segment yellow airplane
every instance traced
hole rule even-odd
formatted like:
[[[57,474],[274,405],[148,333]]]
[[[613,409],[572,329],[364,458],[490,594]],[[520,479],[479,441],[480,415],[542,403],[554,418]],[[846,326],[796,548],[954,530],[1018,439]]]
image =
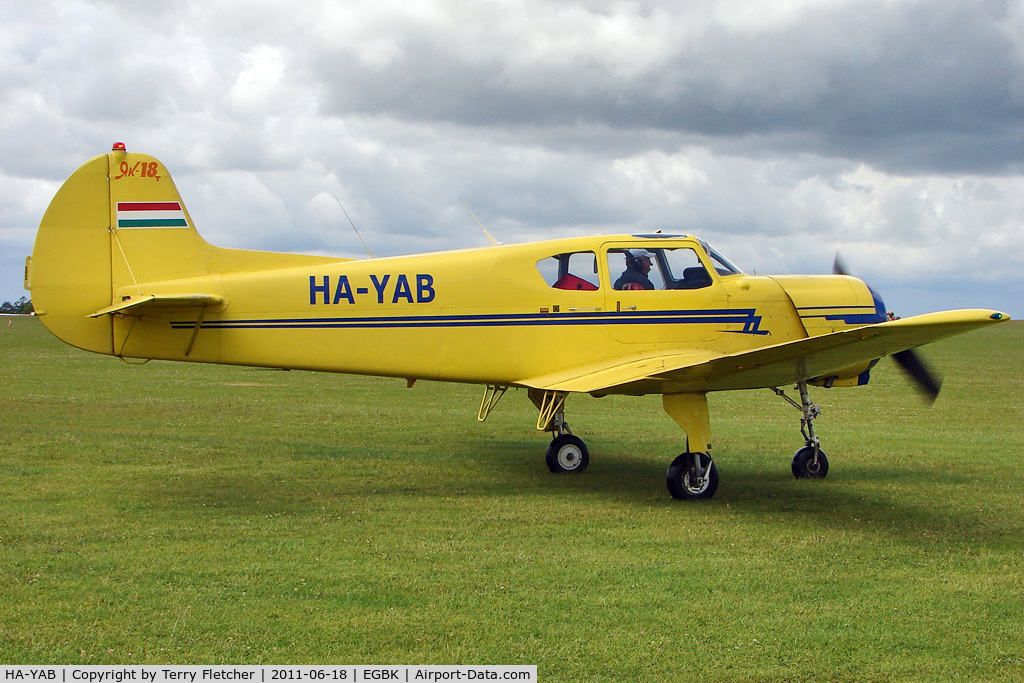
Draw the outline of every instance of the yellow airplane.
[[[130,153],[118,142],[111,152],[88,161],[63,184],[43,217],[24,275],[39,317],[53,334],[75,347],[123,358],[185,361],[373,375],[476,384],[485,387],[477,418],[484,421],[509,387],[525,388],[539,411],[537,429],[553,433],[545,461],[552,472],[580,472],[588,466],[588,448],[565,423],[565,405],[568,394],[662,394],[664,409],[686,432],[686,447],[667,470],[669,494],[678,499],[710,499],[718,485],[718,470],[711,458],[711,434],[706,396],[711,391],[770,388],[801,410],[804,442],[791,463],[795,477],[822,478],[829,466],[812,424],[819,411],[808,397],[808,385],[831,387],[864,385],[878,359],[892,354],[933,398],[939,387],[910,348],[1010,319],[993,310],[956,310],[889,320],[882,299],[858,279],[842,274],[815,276],[747,275],[702,241],[689,235],[650,234],[593,236],[388,258],[350,259],[217,248],[200,237],[164,164],[149,155]],[[777,387],[796,385],[799,402]]]

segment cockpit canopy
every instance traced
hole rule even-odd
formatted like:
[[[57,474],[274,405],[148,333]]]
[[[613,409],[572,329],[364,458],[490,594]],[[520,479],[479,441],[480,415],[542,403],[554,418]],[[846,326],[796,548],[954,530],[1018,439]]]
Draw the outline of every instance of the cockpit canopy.
[[[743,274],[740,269],[704,241],[688,237],[689,245],[665,245],[666,238],[687,239],[682,236],[657,234],[653,235],[634,235],[635,242],[628,245],[609,247],[605,252],[609,281],[604,285],[619,289],[700,289],[712,285],[713,280],[707,269],[707,262],[720,277]],[[589,250],[557,254],[538,262],[537,267],[549,286],[559,289],[595,291],[601,288],[597,253]],[[621,274],[642,272],[641,276],[625,278],[633,281],[632,287],[625,285]],[[705,254],[704,259],[693,245],[694,241]],[[646,258],[649,268],[643,263]]]

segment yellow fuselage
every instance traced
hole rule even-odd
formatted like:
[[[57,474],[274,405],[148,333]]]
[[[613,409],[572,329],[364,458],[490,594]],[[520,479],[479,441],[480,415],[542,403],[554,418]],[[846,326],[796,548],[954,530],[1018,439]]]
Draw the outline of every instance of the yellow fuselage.
[[[530,384],[530,379],[604,362],[615,363],[675,352],[716,356],[880,321],[878,304],[860,280],[843,276],[764,277],[723,270],[698,239],[687,236],[598,236],[390,258],[355,260],[223,249],[207,244],[195,230],[165,167],[150,156],[116,151],[88,162],[67,181],[43,219],[26,279],[43,322],[56,334],[73,345],[116,356],[291,368],[502,385]],[[613,288],[625,250],[637,248],[660,254],[688,254],[690,270],[705,271],[696,289],[673,289],[668,262],[660,290],[623,291]],[[575,290],[556,280],[558,267],[581,259],[588,264]],[[857,366],[833,381],[854,381],[867,366]],[[208,297],[202,304],[189,305],[180,295]],[[87,316],[121,305],[109,315]],[[154,295],[157,299],[146,305],[132,305]],[[162,216],[147,223],[133,217]]]
[[[793,459],[796,476],[824,476],[828,465],[810,425],[817,411],[807,397],[807,382],[833,386],[865,384],[876,360],[891,353],[909,370],[918,362],[905,352],[925,343],[1007,320],[1002,312],[976,309],[941,312],[888,322],[883,303],[862,281],[846,276],[758,276],[746,275],[696,237],[664,234],[596,236],[410,256],[359,260],[228,249],[211,246],[198,234],[166,168],[151,156],[128,153],[118,144],[111,153],[88,161],[67,180],[44,214],[25,276],[37,313],[54,335],[80,348],[121,357],[288,368],[487,384],[478,417],[484,420],[508,386],[525,387],[539,410],[538,427],[555,435],[545,457],[551,471],[583,471],[589,458],[585,444],[570,432],[564,418],[564,401],[569,393],[663,394],[663,408],[687,432],[686,451],[673,461],[666,476],[670,493],[677,498],[709,498],[717,487],[706,395],[709,391],[798,385],[806,445]],[[925,371],[914,375],[934,395],[939,390]]]

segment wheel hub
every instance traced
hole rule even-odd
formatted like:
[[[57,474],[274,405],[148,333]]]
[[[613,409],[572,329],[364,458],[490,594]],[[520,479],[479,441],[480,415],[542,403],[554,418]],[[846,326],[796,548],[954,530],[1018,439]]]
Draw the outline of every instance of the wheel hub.
[[[558,454],[558,458],[561,465],[566,469],[575,469],[579,462],[580,458],[580,453],[578,449],[571,445],[567,445],[560,450]]]
[[[685,473],[683,479],[683,485],[691,494],[696,495],[701,493],[708,487],[708,478],[697,471],[697,468],[692,468]]]

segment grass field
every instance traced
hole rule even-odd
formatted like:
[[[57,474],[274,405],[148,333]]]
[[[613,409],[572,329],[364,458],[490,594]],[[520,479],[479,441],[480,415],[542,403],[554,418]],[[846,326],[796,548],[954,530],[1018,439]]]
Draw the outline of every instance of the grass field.
[[[929,346],[925,354],[946,377],[942,395],[932,408],[923,404],[888,361],[878,366],[870,387],[812,392],[825,411],[816,424],[832,463],[828,480],[796,481],[788,464],[800,441],[797,412],[766,390],[711,395],[712,425],[721,483],[715,499],[694,505],[669,499],[663,473],[684,439],[655,397],[570,398],[568,420],[591,448],[591,466],[581,476],[553,476],[542,461],[548,437],[534,431],[535,411],[523,392],[510,392],[486,424],[475,422],[480,388],[332,375],[153,362],[139,367],[72,349],[51,337],[35,319],[0,328],[3,366],[0,394],[0,663],[228,663],[537,664],[541,680],[864,681],[1024,681],[1024,410],[1024,325],[1014,323]]]

